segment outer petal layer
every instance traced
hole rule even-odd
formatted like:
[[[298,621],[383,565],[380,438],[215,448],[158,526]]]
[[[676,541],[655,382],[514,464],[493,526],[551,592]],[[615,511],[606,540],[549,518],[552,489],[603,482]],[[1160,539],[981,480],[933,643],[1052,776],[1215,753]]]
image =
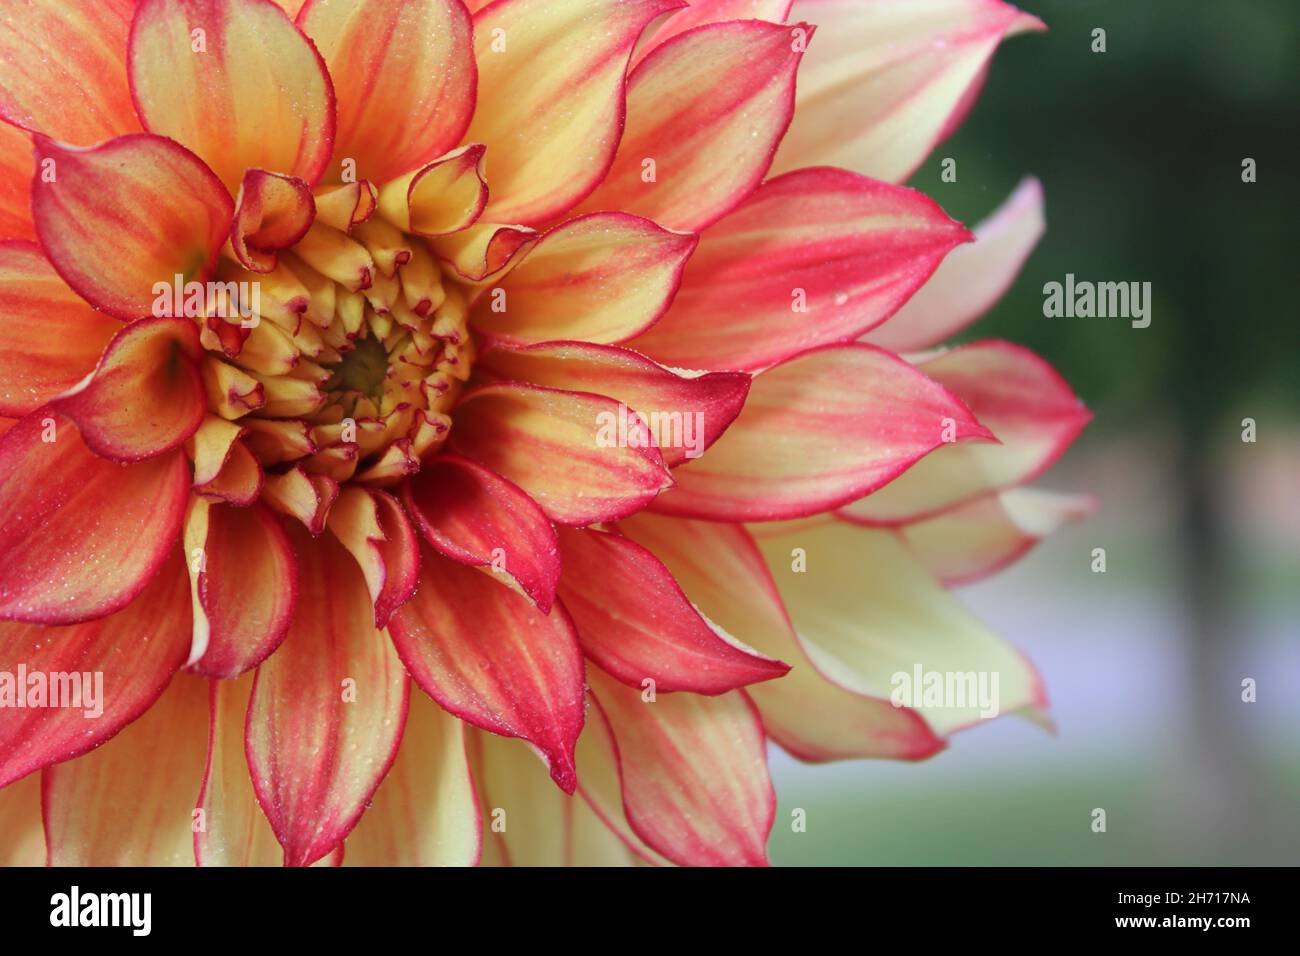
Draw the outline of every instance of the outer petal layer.
[[[317,51],[282,11],[264,0],[140,0],[132,27],[129,56],[131,91],[146,129],[184,143],[205,161],[234,194],[247,169],[255,167],[299,177],[314,185],[324,172],[334,143],[335,107],[331,79]]]
[[[38,160],[53,160],[57,178],[49,182],[39,175],[32,186],[33,213],[41,244],[56,269],[74,290],[98,309],[126,320],[171,313],[154,311],[159,295],[155,283],[206,281],[226,236],[233,210],[231,198],[202,161],[178,144],[158,136],[140,134],[121,137],[90,149],[72,149],[42,138],[37,144]]]
[[[762,181],[794,109],[795,73],[811,30],[807,25],[790,27],[750,20],[710,24],[675,37],[653,52],[630,76],[627,98],[627,126],[609,175],[583,205],[583,209],[618,209],[643,215],[671,229],[697,232],[735,208]]]
[[[682,516],[734,521],[786,519],[820,513],[881,487],[945,442],[990,437],[956,396],[891,354],[863,345],[844,345],[811,350],[756,376],[743,412],[704,458],[681,467],[673,473],[678,484],[654,503],[655,510]]]
[[[667,364],[687,368],[759,369],[814,346],[851,340],[888,317],[923,284],[948,252],[971,237],[969,232],[921,193],[836,169],[806,169],[767,181],[743,205],[707,231],[689,264],[673,306],[664,319],[631,344]]]
[[[796,117],[778,155],[775,169],[782,171],[813,165],[839,165],[887,181],[903,181],[960,121],[982,79],[988,60],[1003,37],[1030,29],[1044,29],[1042,22],[998,0],[914,0],[905,4],[873,0],[798,0],[793,15],[808,18],[821,27],[820,39],[799,79]]]
[[[393,640],[407,668],[421,688],[446,709],[467,722],[502,735],[520,737],[530,742],[547,762],[552,777],[564,791],[572,793],[575,783],[573,751],[584,721],[582,656],[568,615],[558,606],[545,616],[527,600],[479,571],[445,559],[426,548],[422,554],[421,584],[414,598],[394,615],[390,626]]]
[[[744,20],[755,19],[778,23],[784,22],[792,5],[792,0],[692,0],[689,6],[673,14],[638,47],[633,59],[634,67],[655,49],[674,37],[704,24],[733,20]]]
[[[144,589],[177,541],[189,489],[189,467],[183,452],[175,451],[143,463],[123,466],[92,455],[70,422],[52,413],[37,411],[0,436],[0,499],[6,506],[0,518],[0,617],[52,624],[70,623],[105,615],[124,607]]]

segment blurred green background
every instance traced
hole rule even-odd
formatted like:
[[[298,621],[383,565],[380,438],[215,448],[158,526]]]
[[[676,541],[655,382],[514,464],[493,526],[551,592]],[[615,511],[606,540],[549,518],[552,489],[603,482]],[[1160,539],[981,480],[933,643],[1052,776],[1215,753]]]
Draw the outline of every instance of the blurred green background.
[[[911,180],[957,218],[973,225],[1000,203],[1025,173],[1039,176],[1046,192],[1047,234],[1007,297],[962,338],[1004,337],[1029,345],[1063,373],[1097,416],[1081,440],[1039,485],[1097,494],[1100,508],[1089,520],[1063,531],[1002,575],[958,592],[981,619],[1028,652],[1042,670],[1059,730],[1055,736],[1015,717],[957,735],[948,751],[920,765],[862,762],[813,767],[773,754],[780,806],[770,846],[777,864],[1300,864],[1300,334],[1294,221],[1300,205],[1300,8],[1296,0],[1026,0],[1018,5],[1047,21],[1049,32],[1012,38],[996,53],[983,95],[960,130],[939,148]],[[1152,282],[1152,324],[1144,330],[1118,319],[1044,318],[1042,287],[1069,272],[1081,279]],[[1090,572],[1091,549],[1107,548],[1108,573]],[[1258,703],[1240,702],[1243,677],[1258,681]],[[957,159],[957,183],[940,181],[942,158]],[[1091,832],[1091,810],[1107,809],[1107,833]],[[807,811],[807,833],[792,833],[791,810]],[[1240,441],[1245,417],[1257,421],[1258,441]],[[1091,52],[1092,30],[1106,29],[1106,53]],[[1257,162],[1257,182],[1242,183],[1242,159]]]

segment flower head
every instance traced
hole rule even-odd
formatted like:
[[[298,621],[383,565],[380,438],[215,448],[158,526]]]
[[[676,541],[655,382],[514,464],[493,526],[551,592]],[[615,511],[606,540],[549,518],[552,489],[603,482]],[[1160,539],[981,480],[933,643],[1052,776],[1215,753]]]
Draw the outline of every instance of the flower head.
[[[108,0],[97,4],[4,0],[0,41],[0,234],[0,679],[0,814],[16,821],[0,858],[100,864],[596,862],[763,863],[775,806],[764,753],[769,738],[803,759],[927,757],[980,715],[976,702],[891,701],[891,675],[914,670],[997,673],[1001,711],[1044,707],[1037,675],[1020,655],[967,616],[942,586],[991,572],[1084,505],[1017,487],[1050,465],[1087,420],[1072,392],[1041,360],[1003,341],[931,350],[995,301],[1041,233],[1041,192],[1031,180],[974,235],[900,180],[960,119],[999,40],[1037,22],[997,0],[812,0],[795,8],[779,0]],[[92,675],[103,677],[96,717],[55,701],[57,693]]]

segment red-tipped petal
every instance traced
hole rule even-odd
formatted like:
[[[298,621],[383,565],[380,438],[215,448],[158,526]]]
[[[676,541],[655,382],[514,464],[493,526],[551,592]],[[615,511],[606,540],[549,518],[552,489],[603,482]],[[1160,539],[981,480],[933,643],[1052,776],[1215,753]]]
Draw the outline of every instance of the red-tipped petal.
[[[131,101],[126,72],[127,37],[136,0],[101,0],[91,3],[70,3],[65,0],[5,0],[0,9],[5,28],[0,34],[0,62],[5,65],[0,77],[0,117],[15,125],[74,144],[87,145],[141,129]]]
[[[180,446],[196,431],[206,416],[207,400],[197,363],[202,352],[197,324],[186,318],[149,318],[121,328],[105,350],[96,370],[81,384],[54,400],[50,407],[74,420],[87,447],[98,455],[118,461],[133,462],[155,457]]]
[[[795,74],[813,28],[805,24],[790,27],[753,20],[708,24],[673,38],[650,54],[633,72],[628,82],[626,127],[616,157],[602,185],[582,204],[582,210],[617,209],[643,215],[670,229],[698,232],[738,206],[763,178],[793,112]]]
[[[543,614],[551,612],[561,569],[556,532],[543,511],[522,489],[474,461],[445,453],[426,463],[404,488],[403,499],[425,540],[442,555],[466,565],[488,569],[514,584],[536,604]]]
[[[794,16],[807,16],[821,27],[799,79],[796,116],[776,158],[776,172],[814,165],[835,165],[893,182],[904,181],[944,136],[950,134],[971,104],[991,55],[1003,38],[1029,29],[1045,29],[1038,19],[997,0],[943,0],[921,3],[886,3],[867,0],[812,0],[796,4]]]
[[[185,659],[190,643],[191,621],[187,582],[180,554],[175,551],[147,588],[128,607],[109,616],[62,628],[14,622],[0,622],[0,670],[12,675],[22,666],[31,675],[77,674],[93,681],[95,673],[102,675],[102,685],[82,685],[81,706],[42,706],[12,710],[13,701],[6,705],[4,721],[0,722],[0,788],[30,772],[83,754],[107,740],[154,704]]]
[[[456,426],[451,435],[452,447],[517,484],[538,503],[551,519],[559,524],[580,525],[618,519],[641,509],[672,482],[658,449],[631,441],[622,447],[611,430],[619,419],[619,404],[606,397],[510,383],[483,386],[467,395],[455,412]],[[608,441],[602,440],[602,421],[608,424]]]
[[[638,64],[652,51],[678,35],[702,25],[732,20],[745,20],[754,19],[777,23],[784,22],[790,11],[792,0],[692,0],[689,6],[672,14],[640,44],[633,57],[633,68]]]
[[[686,368],[760,369],[819,344],[849,341],[890,316],[923,284],[951,249],[970,238],[970,233],[921,193],[836,169],[806,169],[768,181],[727,217],[707,230],[689,264],[672,308],[659,323],[629,344],[666,364]]]
[[[195,499],[190,508],[185,531],[185,552],[195,593],[195,638],[189,659],[190,669],[204,677],[233,678],[263,662],[286,636],[297,601],[297,570],[293,552],[280,519],[264,506],[241,507]]]
[[[206,281],[226,236],[234,208],[229,195],[201,160],[180,145],[158,136],[138,134],[118,138],[93,148],[75,149],[38,137],[38,161],[50,160],[56,173],[52,181],[38,174],[32,188],[33,213],[41,244],[54,267],[77,293],[100,310],[129,321],[160,313],[154,310],[160,294],[155,285]]]
[[[681,865],[727,866],[767,864],[766,840],[775,816],[776,801],[767,767],[763,729],[757,711],[741,690],[717,697],[669,693],[647,703],[640,691],[622,685],[593,667],[588,674],[592,694],[616,741],[625,812],[633,830],[655,850]]]
[[[270,273],[278,263],[277,252],[293,245],[305,235],[315,219],[316,208],[311,188],[304,180],[252,168],[245,173],[237,199],[235,215],[230,227],[230,240],[237,259],[249,270],[260,273]]]
[[[338,179],[344,159],[353,161],[352,174],[381,183],[420,166],[459,144],[474,111],[477,70],[474,56],[470,15],[458,0],[310,0],[299,13],[297,23],[317,47],[335,81],[337,100],[337,132],[329,178]]]
[[[1059,458],[1091,419],[1090,413],[1055,369],[1026,349],[1005,341],[989,340],[963,345],[917,364],[922,372],[960,397],[1000,443],[981,447],[957,445],[942,448],[898,481],[843,509],[843,516],[864,524],[898,524],[926,517],[990,492],[1033,480]]]
[[[0,617],[49,624],[73,623],[121,610],[144,589],[168,555],[178,537],[189,492],[189,466],[183,452],[175,451],[139,464],[121,465],[95,456],[86,447],[72,422],[44,409],[33,413],[0,437],[0,499],[6,506],[0,518]]]
[[[674,372],[629,349],[583,342],[549,342],[517,348],[496,347],[480,356],[479,366],[502,378],[573,391],[599,393],[618,400],[637,413],[651,429],[667,466],[672,467],[701,455],[720,436],[741,411],[750,386],[749,374],[724,372],[693,375]]]
[[[494,221],[536,225],[559,215],[577,203],[599,183],[615,153],[624,116],[624,88],[629,55],[645,27],[662,14],[681,5],[677,0],[500,0],[474,16],[475,51],[479,70],[478,106],[466,140],[486,144],[492,157],[492,198],[486,215]]]
[[[546,760],[555,783],[570,794],[576,785],[573,751],[583,724],[583,659],[570,619],[560,606],[545,615],[526,599],[482,572],[448,560],[426,547],[422,549],[421,582],[414,598],[397,611],[389,625],[394,644],[413,679],[439,704],[463,720],[495,733],[528,740]]]
[[[36,236],[30,208],[30,186],[34,171],[31,136],[27,132],[0,121],[0,236],[17,240],[35,240]]]
[[[257,796],[283,848],[285,865],[306,866],[329,854],[350,832],[394,759],[407,712],[410,685],[390,642],[374,627],[372,607],[363,576],[352,558],[330,534],[313,540],[292,524],[290,534],[299,562],[299,600],[288,638],[258,670],[248,714],[246,748]]]
[[[315,48],[282,11],[264,0],[140,0],[131,31],[129,61],[131,89],[140,117],[149,131],[175,139],[195,151],[234,194],[248,168],[258,168],[299,177],[314,185],[325,170],[334,143],[335,103],[329,73]]]
[[[417,585],[419,572],[419,553],[416,535],[396,498],[380,490],[346,486],[329,511],[328,527],[354,558],[362,570],[374,607],[375,627],[383,629],[396,609],[409,598]]]
[[[820,670],[791,623],[775,583],[752,537],[742,526],[724,523],[691,521],[641,514],[620,523],[620,530],[655,553],[662,560],[703,615],[763,653],[794,665],[783,678],[748,687],[746,691],[760,710],[767,734],[800,759],[818,761],[852,758],[922,759],[945,746],[914,709],[894,707],[887,698],[864,694],[837,683]]]
[[[698,240],[693,235],[670,232],[647,220],[619,213],[597,213],[570,221],[545,234],[501,283],[480,298],[470,315],[474,325],[494,338],[517,344],[569,339],[606,343],[622,341],[648,329],[668,309],[681,279],[682,271]]]
[[[666,567],[646,549],[628,538],[593,530],[560,530],[564,570],[559,595],[575,623],[584,652],[603,669],[631,687],[643,688],[647,679],[658,692],[684,691],[711,696],[784,675],[790,666],[755,652],[702,618]]]
[[[485,147],[480,144],[469,144],[448,153],[406,175],[386,183],[380,191],[378,204],[381,215],[401,230],[429,237],[454,237],[474,224],[482,213],[488,200],[488,187],[485,177]],[[459,245],[465,237],[447,239],[450,244]]]
[[[895,356],[867,345],[851,344],[810,350],[756,376],[743,412],[706,455],[675,470],[676,485],[653,504],[655,510],[680,516],[733,521],[776,520],[807,516],[842,505],[892,480],[945,442],[990,437],[956,396]]]
[[[64,283],[36,245],[20,241],[0,242],[0,413],[21,416],[40,407],[53,397],[75,385],[94,369],[103,349],[122,325],[91,308]]]
[[[863,340],[895,352],[917,352],[933,347],[964,329],[990,309],[1008,289],[1044,232],[1043,191],[1038,179],[1030,177],[1023,180],[1013,193],[996,211],[974,228],[975,244],[953,250],[922,288],[886,323],[870,331]]]

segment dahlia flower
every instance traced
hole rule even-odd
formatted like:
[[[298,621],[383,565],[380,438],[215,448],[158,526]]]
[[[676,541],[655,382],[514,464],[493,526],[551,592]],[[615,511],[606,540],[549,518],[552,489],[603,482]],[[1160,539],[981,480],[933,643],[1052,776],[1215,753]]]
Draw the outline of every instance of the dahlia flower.
[[[13,864],[182,864],[763,863],[776,806],[765,757],[769,739],[802,759],[927,758],[979,717],[974,708],[890,702],[890,675],[914,669],[999,674],[1001,712],[1042,713],[1046,698],[1032,666],[965,612],[946,589],[1009,562],[1083,503],[1021,487],[1060,455],[1088,418],[1068,386],[1038,358],[1006,341],[935,348],[994,303],[1042,232],[1040,189],[1030,179],[974,234],[917,191],[899,185],[963,117],[1001,38],[1042,24],[997,0],[808,0],[620,0],[3,0],[0,16],[0,530],[0,859]]]

